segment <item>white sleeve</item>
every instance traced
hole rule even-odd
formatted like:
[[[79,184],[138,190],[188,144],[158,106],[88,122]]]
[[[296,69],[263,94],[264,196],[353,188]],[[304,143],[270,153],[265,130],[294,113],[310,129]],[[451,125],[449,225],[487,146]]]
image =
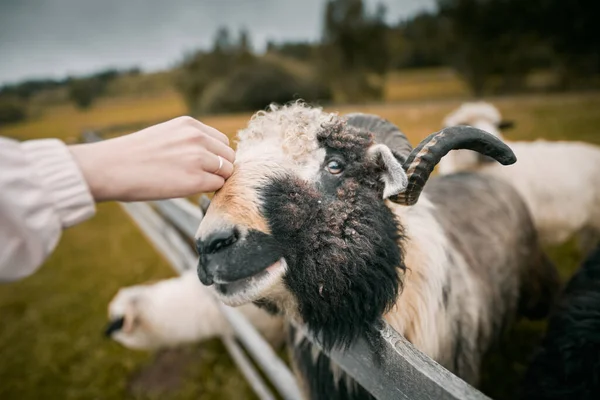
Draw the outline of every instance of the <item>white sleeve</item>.
[[[62,141],[55,139],[47,139],[22,142],[0,137],[0,282],[17,280],[32,274],[44,261],[56,247],[63,229],[81,222],[93,216],[95,212],[95,204],[88,187],[79,168],[67,147]]]

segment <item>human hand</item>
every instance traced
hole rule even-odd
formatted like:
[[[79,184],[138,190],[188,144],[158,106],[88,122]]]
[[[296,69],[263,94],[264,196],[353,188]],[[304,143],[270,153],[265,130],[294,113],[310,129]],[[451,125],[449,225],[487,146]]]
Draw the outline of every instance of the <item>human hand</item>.
[[[229,140],[223,133],[190,117],[179,117],[128,135],[100,142],[68,146],[79,166],[95,200],[142,201],[181,197],[218,190],[232,173],[235,154],[229,145]],[[223,161],[220,168],[219,155]]]

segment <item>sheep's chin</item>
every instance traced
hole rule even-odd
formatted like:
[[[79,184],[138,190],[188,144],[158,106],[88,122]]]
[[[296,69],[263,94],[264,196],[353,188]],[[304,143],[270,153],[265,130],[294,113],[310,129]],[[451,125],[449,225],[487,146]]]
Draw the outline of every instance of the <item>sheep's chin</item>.
[[[227,305],[232,306],[238,306],[249,303],[264,297],[266,292],[279,283],[287,268],[287,264],[284,258],[281,259],[255,275],[237,281],[226,283],[215,283],[212,287],[214,291],[220,300]]]

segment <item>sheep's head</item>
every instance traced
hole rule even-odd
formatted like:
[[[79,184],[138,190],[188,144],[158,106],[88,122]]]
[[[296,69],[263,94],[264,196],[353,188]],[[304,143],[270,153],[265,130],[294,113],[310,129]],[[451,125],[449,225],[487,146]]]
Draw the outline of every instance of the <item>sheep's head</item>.
[[[146,286],[140,285],[121,289],[109,304],[109,322],[105,329],[105,335],[129,348],[140,350],[145,350],[155,348],[155,341],[150,331],[141,326],[145,323],[141,319],[142,314],[139,308],[139,300],[144,297],[146,290]]]
[[[213,297],[207,288],[199,283],[196,271],[186,271],[183,275],[160,281],[121,288],[109,303],[108,310],[109,322],[105,329],[105,335],[128,348],[142,350],[150,350],[196,342],[227,333],[228,329]]]
[[[453,135],[433,134],[409,155],[394,154],[386,145],[374,143],[373,134],[347,123],[345,119],[316,109],[296,104],[256,115],[247,129],[240,132],[234,173],[214,198],[197,234],[197,246],[200,257],[198,272],[202,283],[212,285],[225,304],[238,305],[253,301],[299,317],[314,331],[323,334],[326,344],[347,343],[373,325],[396,300],[403,266],[401,241],[402,229],[385,200],[407,205],[416,203],[421,189],[439,158],[450,150],[456,139]],[[462,144],[510,162],[511,151],[498,140],[476,129],[461,127],[477,136],[463,136]]]
[[[465,125],[472,126],[490,133],[499,138],[503,139],[501,131],[514,127],[514,121],[502,119],[500,112],[493,104],[481,101],[479,102],[468,102],[463,104],[447,116],[444,121],[444,126],[448,127],[460,125]]]

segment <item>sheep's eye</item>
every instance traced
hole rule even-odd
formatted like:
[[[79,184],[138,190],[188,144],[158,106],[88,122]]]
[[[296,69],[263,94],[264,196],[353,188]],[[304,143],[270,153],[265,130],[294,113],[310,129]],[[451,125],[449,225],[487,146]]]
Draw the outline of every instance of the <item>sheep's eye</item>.
[[[339,174],[343,171],[343,167],[341,163],[337,161],[333,160],[328,162],[327,167],[328,172],[335,175]]]

